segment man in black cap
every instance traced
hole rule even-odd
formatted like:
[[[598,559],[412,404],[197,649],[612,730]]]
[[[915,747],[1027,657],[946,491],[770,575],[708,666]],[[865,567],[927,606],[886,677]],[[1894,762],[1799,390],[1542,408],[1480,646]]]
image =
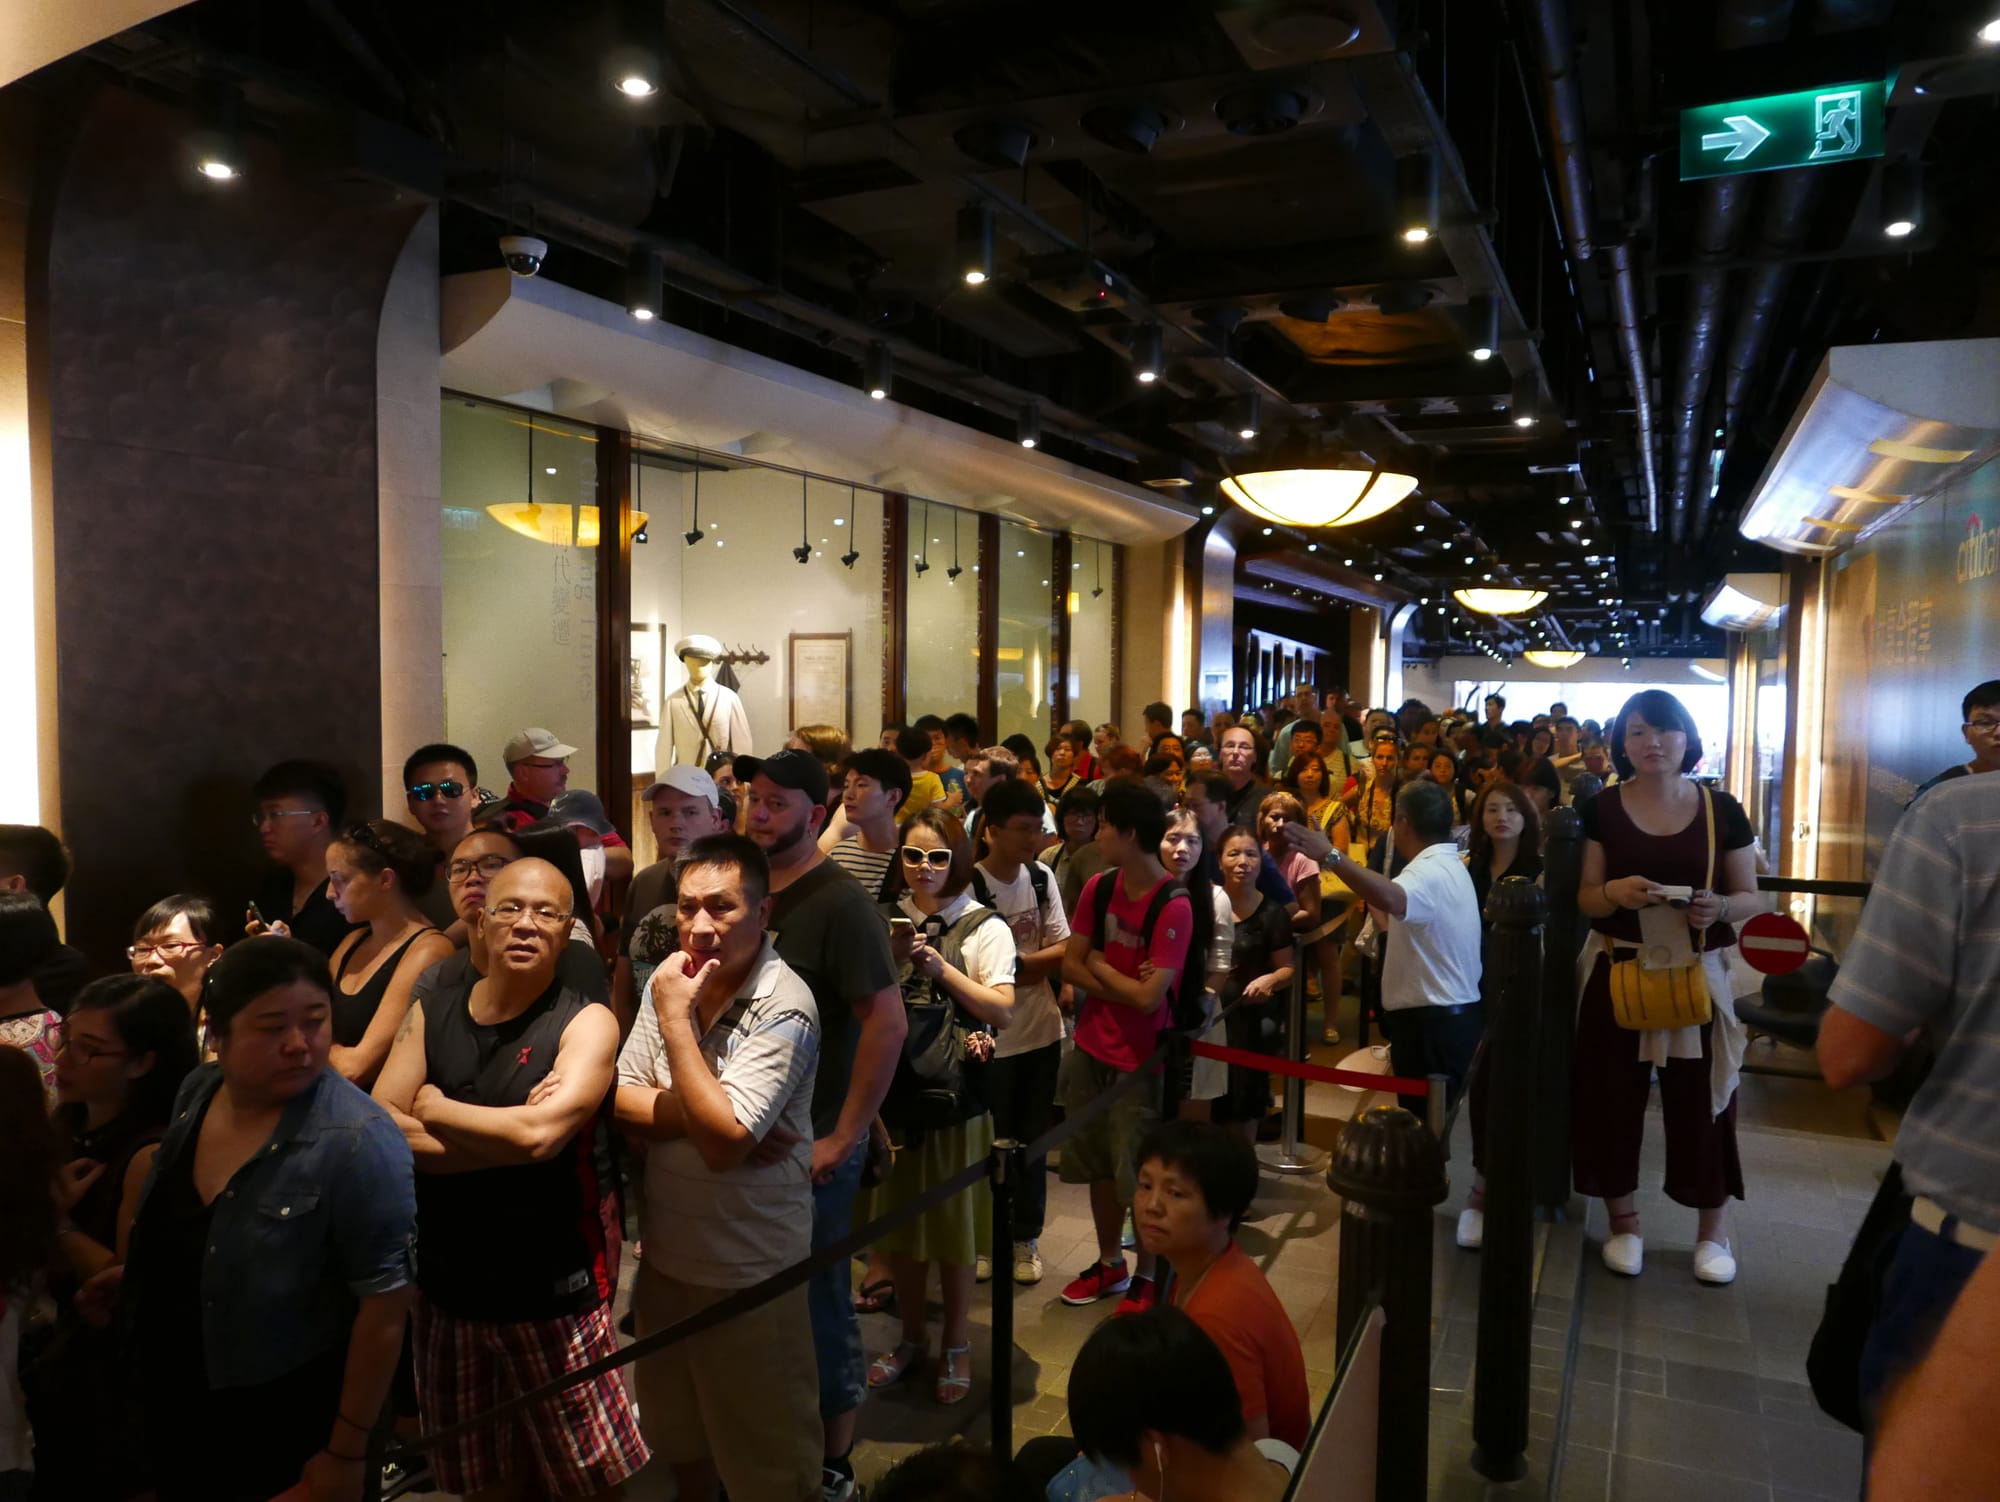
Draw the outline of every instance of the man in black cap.
[[[747,833],[769,859],[772,908],[769,924],[779,957],[806,982],[814,997],[821,1025],[820,1054],[812,1104],[814,1213],[812,1247],[815,1254],[848,1234],[869,1130],[896,1071],[907,1025],[886,925],[869,893],[819,849],[818,836],[826,816],[829,784],[823,763],[807,751],[787,749],[767,758],[740,755],[733,764],[747,811]],[[857,1413],[866,1389],[849,1268],[840,1262],[815,1275],[808,1288],[825,1437],[823,1491],[832,1502],[845,1502],[855,1491],[851,1458]],[[775,1128],[760,1151],[782,1154],[789,1147]]]

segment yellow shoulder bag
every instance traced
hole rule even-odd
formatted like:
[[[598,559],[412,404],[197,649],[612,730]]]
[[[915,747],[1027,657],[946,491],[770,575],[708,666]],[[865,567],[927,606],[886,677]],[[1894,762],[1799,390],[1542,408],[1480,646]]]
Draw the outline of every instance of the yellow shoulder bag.
[[[1613,961],[1610,970],[1610,993],[1616,1023],[1625,1029],[1643,1031],[1704,1025],[1712,1018],[1712,1002],[1699,948],[1692,964],[1647,968],[1642,955]],[[1706,786],[1701,788],[1708,847],[1707,877],[1703,890],[1712,890],[1717,855],[1713,798]],[[1705,944],[1705,930],[1697,942]]]

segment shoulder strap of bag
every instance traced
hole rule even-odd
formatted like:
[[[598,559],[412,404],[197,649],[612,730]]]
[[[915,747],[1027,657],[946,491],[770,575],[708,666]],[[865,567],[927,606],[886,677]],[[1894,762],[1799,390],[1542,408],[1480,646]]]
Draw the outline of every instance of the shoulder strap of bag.
[[[1094,914],[1093,937],[1093,947],[1101,950],[1105,948],[1106,931],[1113,892],[1113,884],[1120,879],[1118,868],[1108,867],[1094,878],[1093,901]]]
[[[984,906],[993,907],[994,902],[991,890],[982,871],[975,864],[971,879],[971,886],[977,901]]]
[[[1028,862],[1026,866],[1034,893],[1038,909],[1046,906],[1049,889],[1049,873],[1037,858]]]
[[[1706,825],[1707,849],[1707,874],[1704,890],[1712,892],[1716,871],[1717,845],[1713,794],[1705,785],[1701,787]]]

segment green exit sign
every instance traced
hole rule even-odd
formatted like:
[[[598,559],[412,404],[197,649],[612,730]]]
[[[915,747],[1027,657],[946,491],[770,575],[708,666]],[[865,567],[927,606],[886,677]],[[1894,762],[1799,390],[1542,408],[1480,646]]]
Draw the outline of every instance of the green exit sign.
[[[1680,177],[1683,181],[1876,157],[1883,155],[1885,85],[1878,81],[1827,86],[1823,88],[1708,105],[1682,111],[1680,127]]]

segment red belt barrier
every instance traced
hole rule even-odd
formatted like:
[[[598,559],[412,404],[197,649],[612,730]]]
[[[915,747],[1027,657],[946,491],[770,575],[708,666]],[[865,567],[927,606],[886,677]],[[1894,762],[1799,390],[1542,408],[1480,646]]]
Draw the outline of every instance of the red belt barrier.
[[[1428,1094],[1428,1081],[1316,1066],[1224,1046],[1197,1042],[1191,1046],[1191,1054],[1211,1058],[1244,1067],[1297,1078],[1351,1086],[1400,1095],[1422,1096]]]

